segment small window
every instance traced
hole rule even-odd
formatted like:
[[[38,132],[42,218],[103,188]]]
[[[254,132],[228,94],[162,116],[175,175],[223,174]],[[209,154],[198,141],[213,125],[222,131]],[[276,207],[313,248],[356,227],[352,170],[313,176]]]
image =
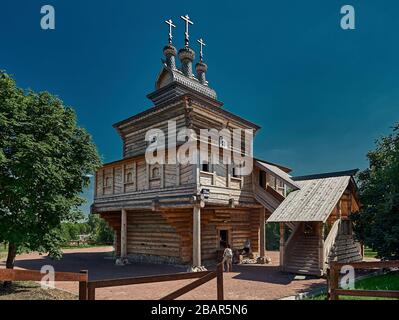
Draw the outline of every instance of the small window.
[[[276,180],[275,176],[271,175],[272,174],[267,174],[267,185],[276,190],[277,189],[276,186]]]
[[[201,166],[201,170],[205,172],[210,172],[209,164],[207,163],[203,163]]]
[[[228,148],[228,144],[226,139],[222,136],[220,137],[219,138],[219,147],[224,148]]]
[[[238,169],[235,167],[233,167],[232,170],[232,176],[236,178],[240,177],[239,176],[238,173]]]
[[[263,171],[259,171],[259,184],[262,188],[266,188],[266,173]]]
[[[112,186],[112,178],[111,177],[107,177],[106,180],[105,184],[108,188],[108,186]]]
[[[128,174],[127,172],[126,181],[127,182],[129,183],[132,182],[133,178],[132,180],[133,176],[131,172],[129,172]]]
[[[152,178],[155,179],[160,177],[160,169],[158,167],[154,167],[152,170]]]

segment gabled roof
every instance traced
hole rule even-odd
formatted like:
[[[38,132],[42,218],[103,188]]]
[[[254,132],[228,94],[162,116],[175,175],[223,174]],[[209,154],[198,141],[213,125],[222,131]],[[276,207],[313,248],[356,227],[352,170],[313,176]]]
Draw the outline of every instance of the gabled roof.
[[[279,178],[285,182],[288,186],[295,190],[300,188],[299,184],[292,180],[290,175],[288,174],[277,166],[266,162],[258,161],[260,160],[255,160],[255,166],[259,167],[260,169],[265,171]]]
[[[353,180],[353,176],[358,170],[351,170],[349,171],[337,172],[293,178],[299,186],[299,190],[292,191],[273,213],[267,221],[270,222],[301,222],[308,221],[325,222],[349,185]]]

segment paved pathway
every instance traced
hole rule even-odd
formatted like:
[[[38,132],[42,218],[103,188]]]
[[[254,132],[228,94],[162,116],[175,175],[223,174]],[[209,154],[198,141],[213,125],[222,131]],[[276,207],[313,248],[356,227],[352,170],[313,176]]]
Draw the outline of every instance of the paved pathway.
[[[269,252],[268,254],[272,259],[272,263],[267,265],[239,265],[233,267],[234,272],[224,274],[225,298],[230,299],[258,300],[269,299],[277,299],[293,295],[325,285],[325,279],[310,278],[303,280],[295,280],[293,275],[281,273],[278,267],[278,252]],[[115,266],[112,256],[112,247],[101,247],[96,248],[64,250],[64,257],[59,261],[54,261],[37,253],[18,255],[16,264],[17,268],[32,269],[40,269],[42,265],[48,264],[53,265],[56,271],[65,271],[76,272],[87,269],[91,280],[152,275],[187,271],[182,267],[147,264],[132,264],[125,266]],[[120,299],[139,300],[158,299],[188,283],[193,280],[178,281],[109,288],[96,289],[96,299]],[[212,300],[216,298],[216,281],[213,280],[181,297],[181,299],[207,299]],[[56,286],[61,289],[76,293],[79,291],[76,283],[57,283]]]

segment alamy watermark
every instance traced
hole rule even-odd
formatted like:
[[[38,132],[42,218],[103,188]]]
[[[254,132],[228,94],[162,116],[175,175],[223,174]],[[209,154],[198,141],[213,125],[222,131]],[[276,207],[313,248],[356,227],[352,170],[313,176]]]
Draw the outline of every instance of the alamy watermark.
[[[213,129],[200,129],[199,136],[194,130],[185,127],[177,131],[177,126],[176,121],[168,121],[167,133],[160,129],[152,129],[146,132],[145,140],[149,143],[145,153],[146,162],[151,165],[158,164],[177,164],[188,165],[186,164],[199,165],[205,164],[218,165],[220,164],[233,166],[237,175],[244,176],[251,174],[253,167],[253,140],[254,134],[253,129],[234,129],[232,130],[225,128],[221,130]]]

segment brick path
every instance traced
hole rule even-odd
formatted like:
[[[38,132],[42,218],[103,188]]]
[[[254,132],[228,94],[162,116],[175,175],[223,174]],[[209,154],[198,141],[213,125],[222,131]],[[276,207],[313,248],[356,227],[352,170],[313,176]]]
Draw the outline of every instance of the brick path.
[[[303,280],[294,280],[294,275],[280,273],[278,266],[278,252],[269,252],[268,254],[272,259],[272,263],[268,265],[242,265],[233,267],[234,272],[226,273],[224,277],[225,295],[226,299],[261,300],[266,299],[277,299],[293,295],[325,285],[325,280],[314,278]],[[131,264],[123,267],[115,266],[111,254],[112,248],[108,247],[97,248],[65,250],[63,259],[59,261],[54,261],[45,256],[34,253],[21,255],[17,257],[16,267],[27,269],[40,269],[42,265],[49,264],[53,265],[56,271],[64,271],[77,272],[84,269],[89,270],[90,280],[162,274],[187,271],[181,267],[162,265],[138,264]],[[142,300],[157,299],[171,292],[192,281],[192,280],[179,281],[97,289],[96,294],[96,299]],[[199,299],[212,300],[216,298],[216,281],[213,280],[181,297],[181,299],[195,300]],[[57,283],[56,286],[61,289],[76,293],[79,291],[76,283]]]

